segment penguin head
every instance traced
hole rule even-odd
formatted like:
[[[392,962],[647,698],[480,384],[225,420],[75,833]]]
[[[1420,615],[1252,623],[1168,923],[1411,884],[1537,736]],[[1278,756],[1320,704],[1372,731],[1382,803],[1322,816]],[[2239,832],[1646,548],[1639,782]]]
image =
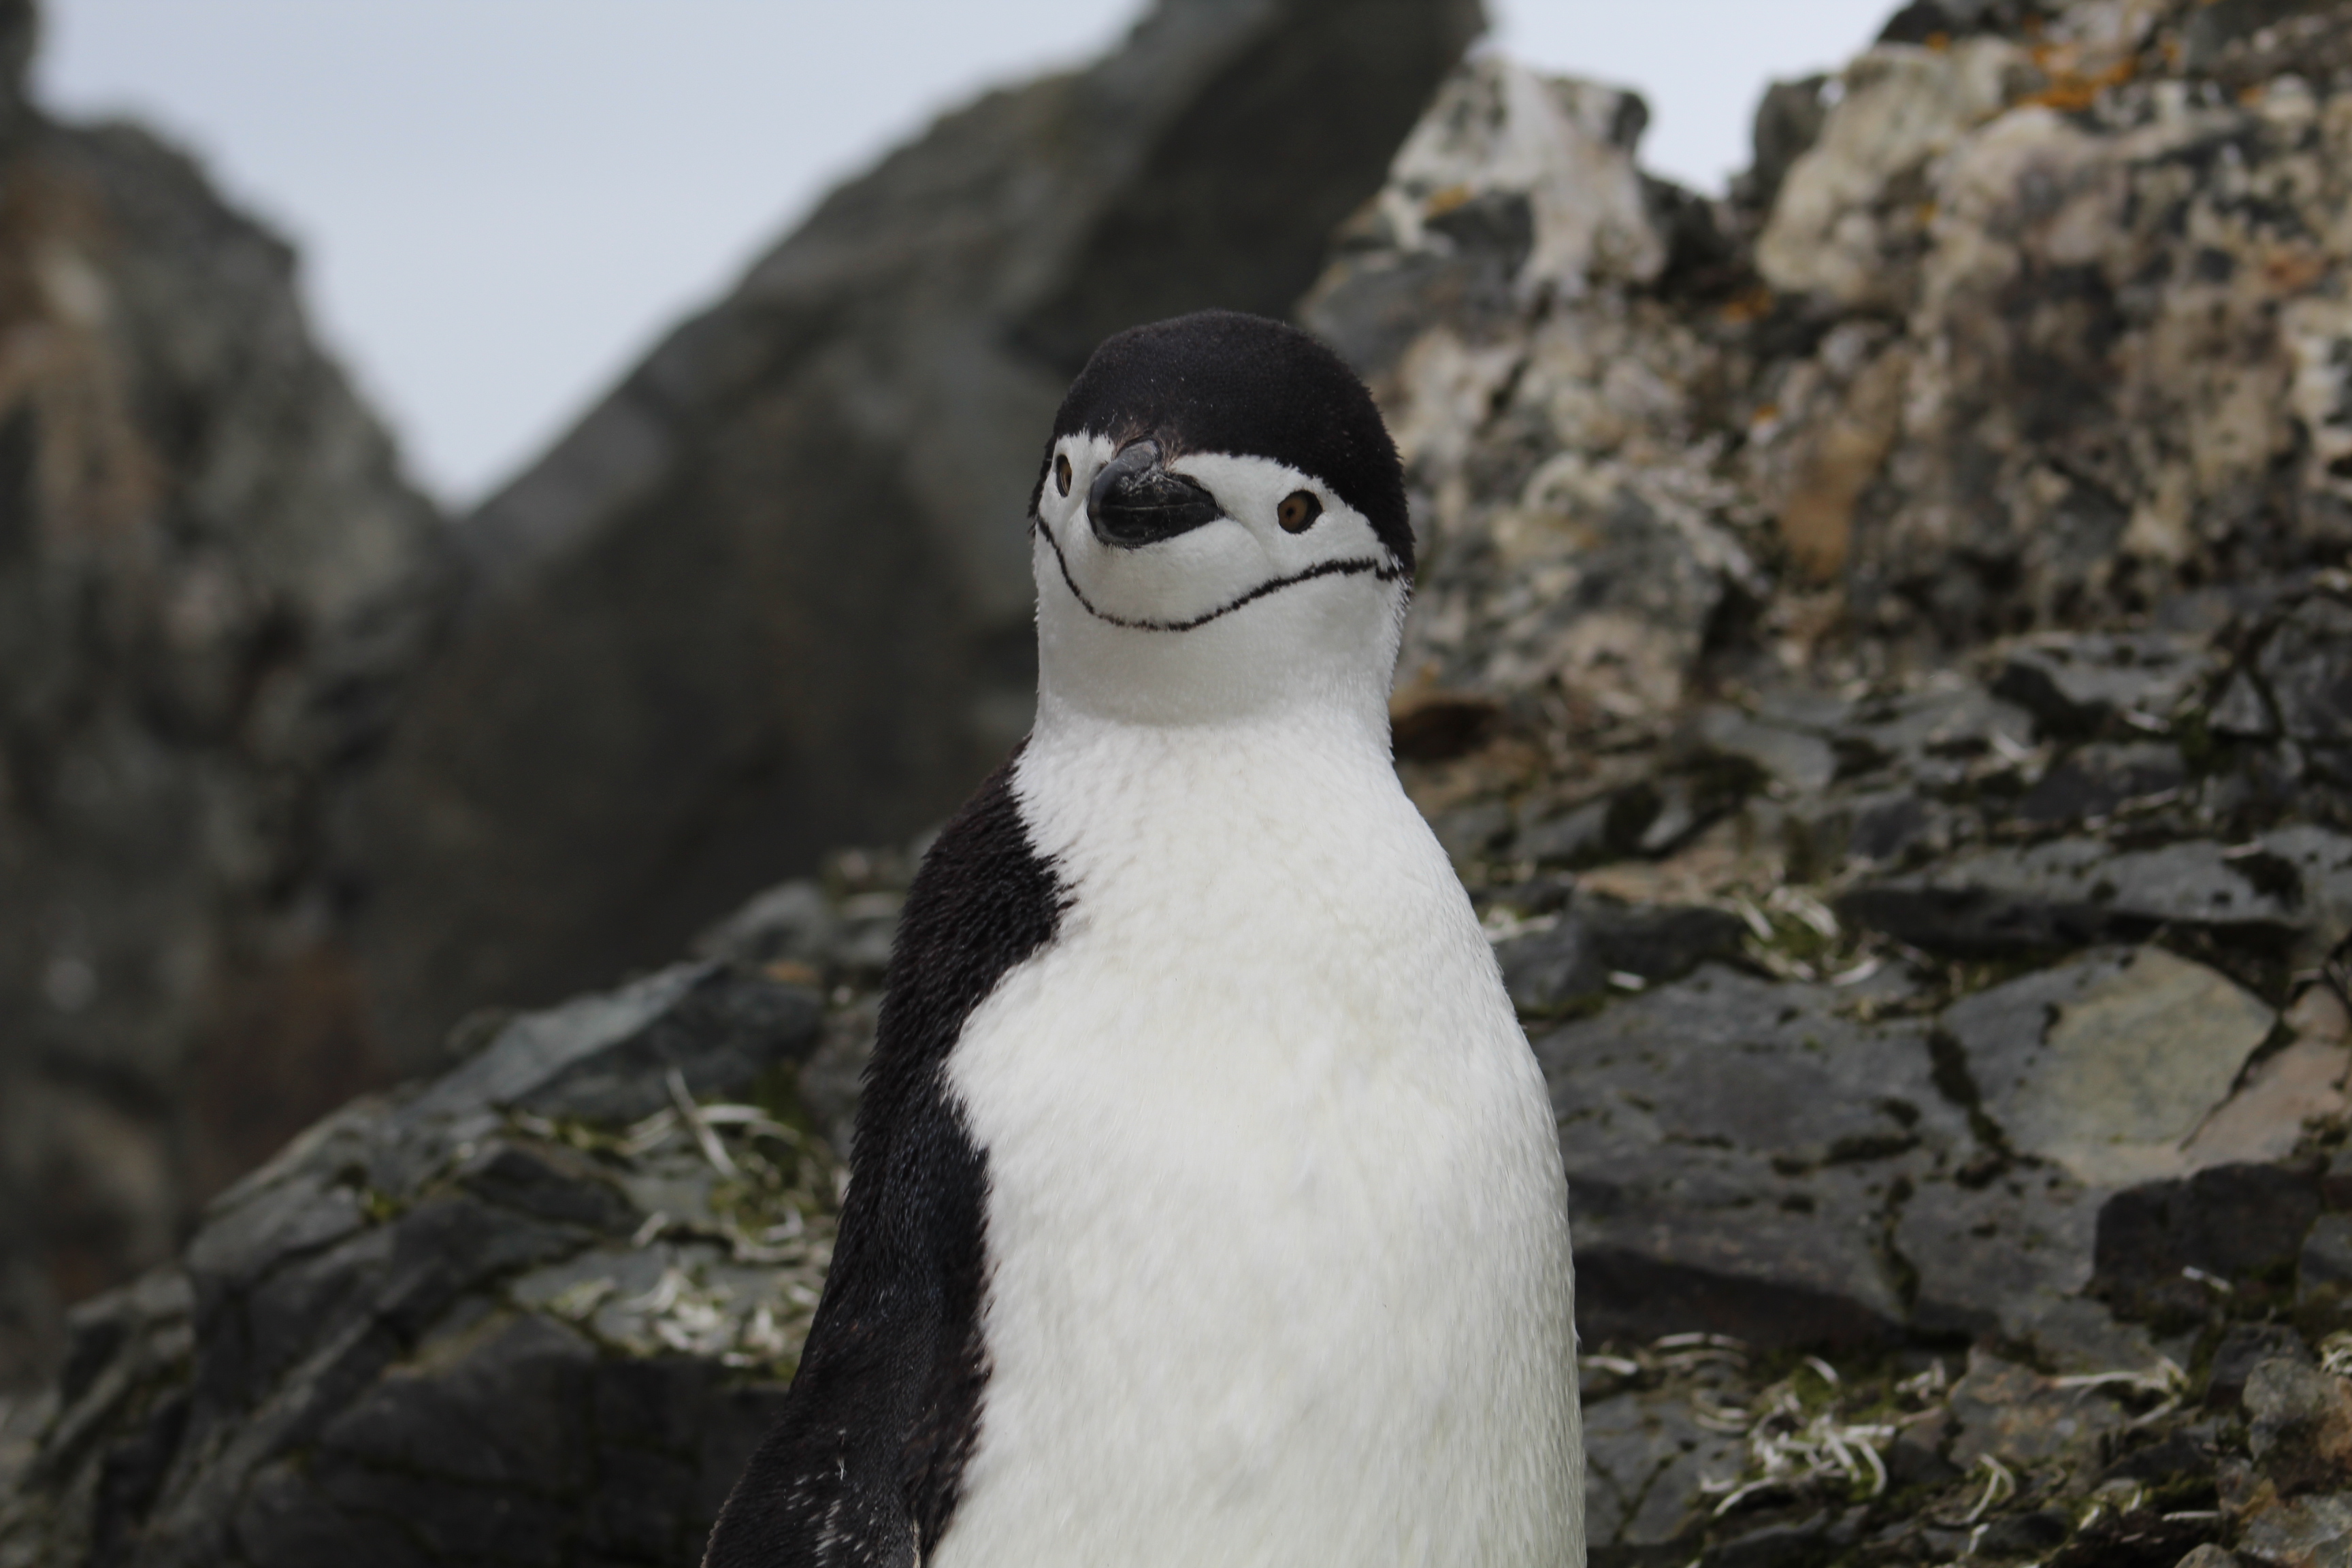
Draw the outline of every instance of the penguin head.
[[[1059,410],[1032,503],[1033,556],[1039,597],[1041,699],[1139,721],[1199,722],[1299,706],[1336,704],[1381,726],[1414,563],[1401,464],[1369,391],[1337,355],[1308,334],[1276,321],[1227,311],[1204,311],[1126,331],[1103,342],[1072,386]]]

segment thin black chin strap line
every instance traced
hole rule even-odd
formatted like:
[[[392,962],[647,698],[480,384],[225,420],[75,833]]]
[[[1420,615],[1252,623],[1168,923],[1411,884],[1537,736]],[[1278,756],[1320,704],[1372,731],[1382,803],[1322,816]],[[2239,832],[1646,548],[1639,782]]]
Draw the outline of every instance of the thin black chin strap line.
[[[1281,590],[1317,578],[1339,575],[1369,574],[1381,582],[1393,582],[1404,575],[1402,566],[1394,563],[1365,558],[1342,559],[1321,563],[1299,572],[1261,583],[1224,605],[1194,617],[1177,621],[1129,618],[1107,613],[1096,607],[1074,581],[1060,544],[1049,526],[1040,518],[1034,522],[1053,550],[1064,582],[1081,606],[1093,617],[1121,628],[1161,632],[1186,632],[1204,625]]]

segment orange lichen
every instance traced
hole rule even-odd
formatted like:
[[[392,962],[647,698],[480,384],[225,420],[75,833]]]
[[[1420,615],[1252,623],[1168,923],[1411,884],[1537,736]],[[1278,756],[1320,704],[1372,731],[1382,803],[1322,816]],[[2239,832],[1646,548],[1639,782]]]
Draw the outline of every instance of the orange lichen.
[[[2030,51],[2031,60],[2048,78],[2045,87],[2021,101],[2050,107],[2065,113],[2088,109],[2102,92],[2132,80],[2137,73],[2137,61],[2129,55],[2100,70],[2087,70],[2084,51],[2079,44],[2037,42]]]
[[[1461,206],[1472,199],[1474,193],[1468,185],[1457,184],[1444,188],[1431,195],[1424,203],[1424,215],[1429,217],[1436,217]]]

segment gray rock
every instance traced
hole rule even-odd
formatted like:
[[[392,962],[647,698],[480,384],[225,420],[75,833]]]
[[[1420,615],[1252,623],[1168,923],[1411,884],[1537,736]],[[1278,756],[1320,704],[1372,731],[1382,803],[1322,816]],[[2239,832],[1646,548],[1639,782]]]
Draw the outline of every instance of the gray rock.
[[[1895,1250],[1909,1264],[1916,1279],[1913,1321],[1923,1331],[1975,1333],[1995,1331],[2020,1343],[2035,1342],[2037,1327],[2091,1281],[2098,1198],[2062,1173],[2023,1168],[1971,1189],[1948,1181],[1925,1184],[1902,1206],[1892,1235]]]
[[[798,1062],[816,1045],[821,1006],[814,994],[719,963],[674,966],[614,993],[579,999],[509,1023],[488,1049],[436,1084],[408,1111],[415,1118],[477,1104],[520,1110],[549,1118],[615,1122],[640,1119],[669,1103],[665,1073],[678,1070],[691,1092],[703,1095],[742,1089],[768,1068]]]
[[[1746,929],[1738,917],[1716,909],[1632,906],[1597,896],[1578,899],[1546,928],[1497,943],[1496,954],[1507,990],[1523,1017],[1542,1017],[1596,1001],[1631,977],[1634,983],[1675,981],[1706,961],[1738,960]]]
[[[2045,637],[2014,649],[1992,689],[1994,694],[2029,710],[2044,733],[2065,737],[2091,736],[2119,722],[2140,728],[2168,729],[2174,711],[2211,679],[2216,664],[2203,639],[2154,633],[2118,633]]]
[[[1513,853],[1538,867],[1577,868],[1620,858],[1632,853],[1639,833],[1626,825],[1633,808],[1622,792],[1590,801],[1567,812],[1522,827],[1513,840]]]
[[[2301,1336],[2289,1325],[2271,1323],[2232,1323],[2216,1346],[2210,1368],[2206,1398],[2209,1405],[2227,1409],[2239,1405],[2248,1381],[2257,1365],[2277,1358],[2308,1363],[2313,1359]]]
[[[2248,1443],[2256,1468],[2284,1497],[2340,1488],[2352,1463],[2352,1381],[2310,1364],[2307,1358],[2288,1355],[2258,1363],[2245,1383],[2244,1402],[2250,1417]]]
[[[2315,596],[2292,608],[2271,631],[2256,660],[2256,668],[2268,689],[2286,734],[2305,744],[2339,746],[2352,742],[2352,606],[2332,596]]]
[[[2085,946],[2101,941],[2140,940],[2164,926],[2206,929],[2261,946],[2318,956],[2340,938],[2340,915],[2317,899],[2306,903],[2303,882],[2291,859],[2263,845],[2240,848],[2203,839],[2119,852],[2093,838],[2063,838],[2028,847],[1995,847],[1959,856],[1927,870],[1864,884],[1837,898],[1840,918],[1934,951],[1970,956],[2011,956]],[[2299,837],[2326,835],[2326,829],[2293,829]]]
[[[2330,1159],[2322,1179],[2323,1197],[2331,1208],[2352,1210],[2352,1148],[2339,1149]]]
[[[2181,1181],[2152,1183],[2108,1197],[2099,1213],[2094,1290],[2122,1314],[2164,1321],[2200,1321],[2223,1288],[2240,1308],[2259,1304],[2273,1293],[2271,1279],[2288,1277],[2319,1206],[2314,1183],[2306,1172],[2244,1163],[2215,1167]]]
[[[2179,1559],[2174,1568],[2239,1568],[2240,1559],[2225,1549],[2209,1542],[2194,1548]]]
[[[1829,107],[1823,99],[1828,78],[1816,75],[1795,80],[1770,82],[1759,102],[1751,125],[1752,163],[1749,169],[1735,180],[1735,193],[1741,201],[1769,213],[1790,165],[1810,148],[1818,138]]]
[[[1970,1351],[1968,1373],[1954,1387],[1950,1406],[1961,1427],[1951,1447],[1951,1459],[1969,1467],[1988,1456],[2010,1466],[2023,1467],[2097,1454],[2102,1437],[2123,1429],[2128,1418],[2125,1410],[2098,1389],[2067,1385],[1979,1349]]]
[[[1727,708],[1703,709],[1693,722],[1696,739],[1710,750],[1745,761],[1787,791],[1811,795],[1826,787],[1837,774],[1837,758],[1830,743],[1817,735],[1764,721]]]
[[[1096,65],[981,98],[835,192],[725,299],[681,326],[554,447],[465,523],[473,588],[461,626],[420,680],[356,821],[373,896],[364,933],[374,1019],[410,1063],[458,1016],[482,1004],[536,1005],[668,957],[720,912],[840,843],[892,840],[946,815],[1026,730],[1034,685],[1025,510],[1040,441],[1068,380],[1099,338],[1127,325],[1213,303],[1281,316],[1314,277],[1332,227],[1377,187],[1388,158],[1481,22],[1475,0],[1380,0],[1369,11],[1297,0],[1168,0]]]
[[[1944,1027],[1958,1047],[1982,1108],[2013,1149],[2055,1164],[2086,1185],[2110,1187],[2188,1173],[2195,1163],[2182,1147],[2229,1095],[2241,1071],[2276,1024],[2273,1011],[2224,976],[2156,947],[2105,952],[2023,977],[1957,1003],[1943,1015]]]
[[[2241,739],[2269,740],[2279,734],[2279,726],[2270,705],[2252,679],[2242,669],[2231,674],[2213,705],[2208,720],[2215,733]]]
[[[1677,1390],[1626,1392],[1591,1402],[1583,1410],[1587,1467],[1587,1536],[1595,1546],[1655,1546],[1685,1538],[1701,1520],[1706,1501],[1699,1482],[1737,1471],[1742,1457],[1739,1440],[1698,1425],[1687,1396]]]
[[[1551,1086],[1570,1176],[1579,1259],[1580,1320],[1588,1336],[1647,1338],[1664,1331],[1713,1331],[1759,1343],[1854,1342],[1884,1337],[1905,1314],[1893,1265],[1879,1247],[1899,1188],[1968,1153],[1965,1117],[1937,1093],[1924,1028],[1911,1023],[1864,1026],[1835,1015],[1836,994],[1827,988],[1772,984],[1710,964],[1686,979],[1618,1003],[1597,1016],[1537,1036],[1534,1044]]]
[[[818,968],[825,962],[835,938],[837,921],[832,904],[816,882],[798,879],[762,892],[695,940],[694,956],[759,966],[786,963]]]
[[[2352,1490],[2272,1502],[2245,1521],[2240,1531],[2237,1552],[2242,1559],[2271,1568],[2344,1568],[2352,1563]]]
[[[2304,1239],[2297,1265],[2297,1302],[2299,1307],[2334,1306],[2340,1311],[2352,1304],[2352,1215],[2336,1214],[2320,1216]]]
[[[2116,744],[2095,742],[2077,749],[2043,773],[2017,803],[2014,815],[2021,821],[2037,825],[2054,825],[2105,816],[2126,803],[2177,795],[2189,781],[2186,767],[2177,747],[2154,742]]]

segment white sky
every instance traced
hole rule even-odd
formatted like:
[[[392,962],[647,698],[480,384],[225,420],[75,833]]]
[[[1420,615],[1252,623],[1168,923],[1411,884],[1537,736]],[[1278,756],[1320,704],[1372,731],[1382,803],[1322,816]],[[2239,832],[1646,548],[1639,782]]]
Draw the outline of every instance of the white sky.
[[[231,197],[300,247],[306,300],[320,331],[397,433],[414,477],[454,505],[469,504],[531,458],[688,309],[719,294],[825,190],[979,89],[1088,58],[1116,40],[1139,0],[49,0],[36,91],[67,117],[134,114],[194,152]],[[1765,80],[1838,65],[1865,44],[1897,0],[1486,0],[1501,48],[1543,68],[1639,86],[1654,110],[1643,160],[1654,170],[1712,190],[1746,163],[1748,119]]]

